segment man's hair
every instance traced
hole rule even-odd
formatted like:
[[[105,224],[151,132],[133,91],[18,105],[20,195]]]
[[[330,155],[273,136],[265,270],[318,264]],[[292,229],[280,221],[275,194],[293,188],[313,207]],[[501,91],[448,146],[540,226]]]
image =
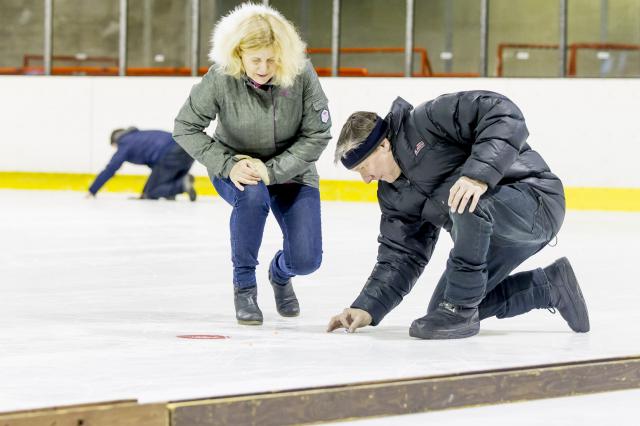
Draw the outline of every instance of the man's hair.
[[[245,72],[240,56],[245,52],[270,47],[274,49],[276,60],[276,69],[273,79],[274,84],[284,87],[292,86],[296,76],[302,73],[306,65],[306,45],[300,37],[293,24],[277,11],[271,7],[246,2],[237,7],[217,23],[212,34],[212,47],[208,57],[219,66],[225,74],[238,78]]]
[[[123,128],[120,128],[113,130],[110,137],[110,144],[112,145],[116,145],[120,137],[125,131],[125,129]]]
[[[347,120],[342,129],[337,143],[334,160],[335,163],[339,162],[349,152],[361,145],[367,138],[374,128],[378,117],[376,113],[364,111],[356,111]]]
[[[120,139],[121,138],[125,135],[134,131],[135,131],[139,130],[134,126],[129,126],[131,127],[123,128],[119,128],[112,131],[110,138],[110,143],[112,146],[118,144]]]

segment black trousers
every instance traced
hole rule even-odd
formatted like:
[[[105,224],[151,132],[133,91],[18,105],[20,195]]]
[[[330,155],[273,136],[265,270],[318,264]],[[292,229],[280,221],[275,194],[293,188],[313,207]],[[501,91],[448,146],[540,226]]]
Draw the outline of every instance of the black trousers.
[[[195,160],[178,145],[174,143],[152,168],[152,170],[143,190],[142,198],[150,199],[167,198],[172,198],[185,191],[183,179],[189,171],[194,161]]]
[[[430,302],[428,311],[433,311],[443,299],[455,304],[469,306],[478,306],[481,319],[495,316],[502,318],[515,316],[536,308],[547,308],[550,302],[550,286],[545,274],[541,268],[510,275],[512,271],[524,261],[539,251],[555,237],[563,221],[565,212],[564,195],[551,195],[538,190],[525,183],[516,183],[497,187],[484,195],[473,213],[449,213],[453,223],[451,231],[454,247],[450,253],[446,269],[438,284]]]

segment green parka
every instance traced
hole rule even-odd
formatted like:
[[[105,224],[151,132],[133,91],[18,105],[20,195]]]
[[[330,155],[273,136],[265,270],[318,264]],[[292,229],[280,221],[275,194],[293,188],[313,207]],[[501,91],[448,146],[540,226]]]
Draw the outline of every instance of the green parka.
[[[257,87],[246,77],[236,78],[224,74],[216,65],[212,66],[199,83],[193,86],[189,96],[176,117],[173,137],[189,154],[206,167],[211,177],[227,178],[236,161],[233,155],[242,154],[261,159],[267,167],[271,184],[295,182],[318,188],[319,179],[315,164],[331,138],[330,132],[331,120],[328,109],[328,102],[311,63],[307,61],[306,67],[291,87],[285,88],[273,85]],[[205,129],[217,118],[217,125],[212,139],[205,133]]]

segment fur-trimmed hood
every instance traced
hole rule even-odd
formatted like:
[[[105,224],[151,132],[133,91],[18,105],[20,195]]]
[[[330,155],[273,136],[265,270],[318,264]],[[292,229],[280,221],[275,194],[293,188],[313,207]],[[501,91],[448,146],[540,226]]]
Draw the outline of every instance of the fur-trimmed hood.
[[[227,65],[226,62],[228,45],[224,42],[232,37],[230,36],[237,31],[241,23],[252,16],[261,14],[274,16],[285,22],[286,18],[278,11],[268,6],[247,2],[238,6],[219,20],[215,26],[211,36],[211,48],[209,54],[209,59],[218,65],[223,67]]]

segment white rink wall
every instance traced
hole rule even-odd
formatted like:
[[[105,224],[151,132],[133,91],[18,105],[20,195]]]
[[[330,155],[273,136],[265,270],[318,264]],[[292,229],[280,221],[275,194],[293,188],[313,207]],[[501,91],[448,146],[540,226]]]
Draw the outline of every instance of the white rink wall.
[[[640,156],[640,79],[548,79],[322,78],[321,82],[330,102],[334,139],[319,161],[319,169],[322,179],[355,180],[358,176],[332,164],[333,148],[341,127],[350,113],[356,110],[372,110],[383,116],[396,96],[401,96],[415,105],[444,93],[474,89],[492,90],[505,94],[518,104],[526,117],[530,133],[529,143],[539,151],[567,186],[602,187],[640,187],[640,176],[637,163]],[[188,95],[190,88],[199,78],[167,77],[47,77],[1,76],[0,81],[0,118],[2,125],[0,140],[0,171],[98,173],[114,153],[107,140],[112,129],[134,125],[142,129],[157,129],[172,130],[174,117]],[[146,167],[126,165],[120,173],[147,174]],[[193,169],[196,175],[206,175],[205,169],[199,164]]]

